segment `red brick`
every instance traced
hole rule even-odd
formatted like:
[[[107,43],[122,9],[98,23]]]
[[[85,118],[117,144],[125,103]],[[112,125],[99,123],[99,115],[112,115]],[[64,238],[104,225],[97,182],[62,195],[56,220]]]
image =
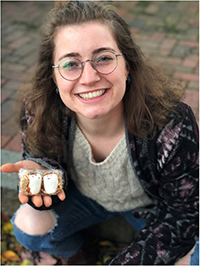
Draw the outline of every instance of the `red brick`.
[[[24,36],[24,32],[20,30],[17,30],[10,35],[6,36],[6,42],[12,42],[13,40],[17,40],[21,38],[22,36],[23,34]]]
[[[7,122],[9,118],[14,117],[17,111],[16,102],[12,100],[9,99],[9,100],[5,102],[2,106],[2,115],[1,119],[2,117],[1,121],[3,122]]]
[[[154,4],[150,4],[145,10],[146,13],[148,14],[155,15],[159,10],[159,6],[158,5],[153,3]]]
[[[116,10],[119,15],[119,16],[123,17],[127,12],[127,10],[126,9],[121,7],[122,8],[119,8]]]
[[[137,35],[137,33],[133,33],[132,37],[133,35],[133,39],[138,40],[148,40],[149,38],[150,37],[146,35],[142,35],[138,33]]]
[[[158,32],[154,32],[149,39],[157,42],[161,42],[165,37],[165,34],[163,33]]]
[[[2,66],[2,71],[9,71],[11,73],[15,72],[19,73],[23,73],[26,69],[27,67],[23,65],[19,64],[21,63],[16,64],[5,62],[7,63],[3,63]]]
[[[8,81],[6,79],[2,78],[1,81],[1,86],[2,86]]]
[[[175,79],[181,80],[192,81],[198,81],[199,79],[199,75],[191,73],[185,73],[179,72],[175,72],[174,76],[172,77]]]
[[[8,101],[9,97],[14,93],[12,91],[4,90],[2,90],[1,93],[1,103],[4,103],[7,99]]]
[[[169,48],[169,50],[165,48],[163,48],[159,50],[159,54],[162,56],[165,56],[166,57],[170,55],[171,51]]]
[[[12,43],[9,45],[9,48],[13,49],[17,49],[21,47],[23,45],[29,41],[30,41],[30,37],[26,36],[25,36],[21,38],[17,40],[16,40]]]
[[[1,138],[1,148],[4,148],[7,143],[9,142],[10,138],[11,137],[7,136],[2,135]]]
[[[191,55],[187,56],[184,60],[182,64],[184,66],[186,66],[194,68],[198,65],[199,60],[197,55]]]
[[[161,51],[162,50],[164,49],[171,50],[176,45],[177,41],[176,39],[165,39],[160,46]]]
[[[199,74],[199,66],[197,66],[194,71],[194,73]]]
[[[12,90],[12,94],[13,92],[13,90],[18,90],[20,88],[21,82],[14,81],[12,79],[8,80],[4,86],[1,88],[6,91],[8,90]]]
[[[184,89],[186,88],[188,82],[182,80],[182,81],[179,82]]]
[[[186,45],[190,47],[199,47],[199,42],[191,41],[181,41],[180,40],[179,45]]]
[[[135,34],[139,32],[139,28],[131,28],[130,30],[132,35],[133,35],[134,38]]]
[[[190,105],[194,112],[195,114],[199,109],[199,92],[195,90],[187,89],[189,90],[185,90],[185,97],[184,101],[189,105]]]
[[[152,61],[157,62],[164,65],[166,64],[174,66],[180,65],[182,60],[180,58],[172,57],[167,57],[167,58],[165,57],[157,56],[152,59],[154,60]]]
[[[18,74],[20,73],[16,73],[14,72],[13,71],[12,76],[9,71],[2,71],[2,75],[3,77],[8,79],[12,77],[12,79],[15,83],[15,81],[20,82],[27,82],[31,80],[32,79],[32,75],[31,74],[23,73],[25,72]]]
[[[10,150],[11,151],[20,152],[21,150],[21,142],[20,135],[18,134],[16,135],[5,145],[4,149]]]
[[[11,117],[10,119],[3,123],[2,128],[2,135],[3,135],[7,136],[12,137],[17,134],[18,134],[19,130],[19,122],[17,121],[17,117],[15,116],[16,117]]]
[[[198,90],[199,88],[199,82],[193,81],[189,81],[191,82],[188,82],[187,88],[189,89],[193,89]]]
[[[187,10],[187,12],[193,14],[197,13],[198,7],[198,2],[196,2],[196,5],[190,5]]]

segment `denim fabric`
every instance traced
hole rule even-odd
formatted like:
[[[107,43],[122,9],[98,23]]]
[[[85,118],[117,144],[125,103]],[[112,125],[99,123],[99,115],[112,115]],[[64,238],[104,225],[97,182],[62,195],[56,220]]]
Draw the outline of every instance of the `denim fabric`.
[[[190,266],[191,265],[199,265],[199,238],[196,244],[194,252],[191,256]]]
[[[90,226],[96,224],[113,217],[120,215],[124,216],[127,221],[139,232],[145,225],[145,219],[137,219],[132,215],[132,211],[123,212],[119,213],[115,212],[111,213],[101,206],[94,201],[86,197],[79,192],[71,182],[69,188],[67,192],[67,197],[58,207],[54,208],[53,212],[55,213],[57,221],[54,227],[48,232],[44,235],[29,235],[23,232],[17,228],[14,222],[15,214],[11,220],[14,226],[14,232],[17,239],[25,248],[31,250],[36,251],[40,251],[59,256],[66,258],[70,257],[76,254],[83,244],[84,240],[80,232],[81,230]],[[199,265],[197,264],[199,257],[198,247],[197,245],[195,251],[191,258],[191,265]]]

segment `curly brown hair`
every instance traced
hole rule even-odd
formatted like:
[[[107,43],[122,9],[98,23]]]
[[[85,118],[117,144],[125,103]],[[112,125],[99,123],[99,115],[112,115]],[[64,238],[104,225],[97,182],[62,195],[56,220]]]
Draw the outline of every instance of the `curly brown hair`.
[[[169,112],[171,112],[183,96],[183,90],[181,86],[168,78],[158,69],[150,65],[138,46],[133,41],[129,27],[125,21],[109,6],[99,2],[85,1],[71,1],[67,2],[59,2],[49,13],[43,29],[42,41],[39,56],[37,69],[32,87],[27,99],[28,104],[28,108],[34,116],[33,121],[28,125],[26,137],[26,143],[31,153],[35,154],[37,149],[47,156],[55,157],[62,152],[63,146],[61,139],[62,131],[62,121],[63,115],[73,116],[73,112],[68,109],[63,103],[60,98],[55,92],[56,86],[53,79],[53,68],[54,40],[57,32],[62,27],[73,24],[79,24],[91,21],[97,21],[105,24],[109,26],[120,50],[123,54],[128,68],[131,81],[127,87],[124,99],[124,110],[126,122],[129,132],[142,138],[153,137],[156,127],[160,127],[166,124]]]

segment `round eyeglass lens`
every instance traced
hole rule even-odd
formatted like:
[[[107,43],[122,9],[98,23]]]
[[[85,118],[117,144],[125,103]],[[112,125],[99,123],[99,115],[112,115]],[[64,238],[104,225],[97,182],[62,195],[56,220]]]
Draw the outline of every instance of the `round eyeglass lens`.
[[[69,80],[74,80],[78,78],[81,74],[82,70],[82,66],[80,60],[76,58],[66,58],[62,60],[59,65],[59,70],[62,77]]]
[[[117,63],[117,59],[116,55],[112,52],[106,51],[102,52],[101,52],[97,54],[96,54],[93,60],[93,65],[94,67],[99,73],[104,74],[108,74],[114,71],[116,67]]]

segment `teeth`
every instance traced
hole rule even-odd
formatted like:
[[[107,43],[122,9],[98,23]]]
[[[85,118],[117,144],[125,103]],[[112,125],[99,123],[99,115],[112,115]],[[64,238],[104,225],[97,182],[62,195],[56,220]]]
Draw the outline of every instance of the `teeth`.
[[[79,94],[80,97],[86,100],[98,97],[104,94],[106,90],[99,90],[97,91],[86,93]]]

